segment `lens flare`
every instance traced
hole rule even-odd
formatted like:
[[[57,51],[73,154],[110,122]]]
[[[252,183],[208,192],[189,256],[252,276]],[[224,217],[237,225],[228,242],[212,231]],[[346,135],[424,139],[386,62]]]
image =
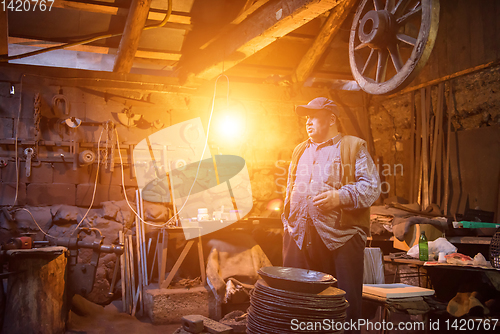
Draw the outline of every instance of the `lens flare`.
[[[219,126],[219,134],[223,137],[227,139],[236,139],[240,137],[242,133],[243,129],[243,127],[240,119],[232,115],[227,115],[221,119]]]

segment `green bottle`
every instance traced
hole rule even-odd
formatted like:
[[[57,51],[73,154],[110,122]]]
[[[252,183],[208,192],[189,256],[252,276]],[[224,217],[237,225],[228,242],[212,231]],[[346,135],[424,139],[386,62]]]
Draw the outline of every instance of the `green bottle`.
[[[428,261],[428,241],[425,234],[425,231],[422,231],[419,240],[419,260],[422,261]]]

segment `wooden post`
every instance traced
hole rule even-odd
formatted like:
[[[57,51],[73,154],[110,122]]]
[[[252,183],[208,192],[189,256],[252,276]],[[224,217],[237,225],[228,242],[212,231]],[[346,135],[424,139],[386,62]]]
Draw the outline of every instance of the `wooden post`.
[[[189,251],[191,247],[194,243],[194,240],[188,240],[180,256],[174,265],[174,266],[167,277],[164,281],[160,283],[160,288],[162,288],[167,289],[174,277]]]
[[[422,173],[421,164],[421,157],[422,135],[422,113],[418,111],[416,113],[416,143],[415,158],[414,189],[414,193],[416,196],[413,201],[421,205],[421,177]],[[422,95],[422,90],[421,93]]]
[[[2,333],[28,333],[51,334],[64,333],[69,310],[66,292],[66,247],[47,247],[40,249],[27,249],[6,251],[9,258],[9,271],[14,273],[8,277],[7,300]]]
[[[200,271],[201,275],[202,285],[205,285],[206,283],[206,270],[204,262],[203,248],[201,236],[200,234],[198,237],[198,254],[200,267]]]
[[[341,3],[340,3],[331,10],[329,16],[316,37],[313,44],[302,58],[294,73],[292,79],[294,82],[303,83],[310,75],[323,54],[332,41],[333,37],[337,34],[348,15],[357,3],[357,0],[347,0]]]
[[[436,169],[437,159],[441,159],[437,156],[438,152],[439,144],[441,141],[442,130],[441,128],[442,124],[441,124],[443,104],[443,95],[444,89],[442,88],[443,84],[441,82],[438,87],[438,100],[435,116],[434,129],[434,133],[432,145],[431,167],[430,174],[429,203],[432,204],[433,203],[440,204],[438,196],[434,202],[434,195],[433,197],[434,189],[435,177],[435,173],[439,173],[442,171]]]
[[[126,23],[119,47],[113,70],[114,72],[123,73],[129,73],[132,67],[134,58],[136,53],[141,35],[144,28],[152,0],[132,0]]]
[[[424,210],[429,206],[428,183],[428,145],[429,141],[428,136],[428,130],[429,126],[428,115],[429,111],[428,109],[430,105],[429,101],[430,97],[430,89],[426,93],[426,89],[421,89],[421,96],[422,128],[422,184],[422,210]]]
[[[437,197],[435,203],[441,206],[441,201],[442,197],[441,194],[442,184],[441,186],[442,180],[443,148],[443,124],[444,102],[445,98],[444,91],[444,83],[440,83],[438,86],[438,93],[441,97],[440,105],[439,106],[440,110],[439,123],[439,136],[437,144],[437,159],[436,163],[437,183],[437,191],[436,193]]]
[[[450,156],[451,134],[451,125],[452,111],[454,111],[453,96],[452,85],[450,81],[449,86],[449,91],[447,109],[448,122],[447,127],[447,134],[446,155],[446,159],[444,167],[444,199],[443,212],[446,216],[448,214],[449,202],[449,183],[450,161]],[[458,191],[455,188],[454,191]]]
[[[410,203],[415,203],[415,184],[414,180],[415,160],[415,153],[416,155],[415,148],[415,93],[411,91],[410,96],[410,124],[411,128],[410,137],[410,188],[409,199]]]
[[[124,252],[120,257],[121,283],[122,303],[122,308],[123,312],[126,312],[126,286],[125,281],[126,283],[125,268],[125,250]],[[119,240],[120,244],[125,245],[123,231],[119,231]]]
[[[8,10],[2,11],[4,10],[0,11],[0,56],[8,56]]]

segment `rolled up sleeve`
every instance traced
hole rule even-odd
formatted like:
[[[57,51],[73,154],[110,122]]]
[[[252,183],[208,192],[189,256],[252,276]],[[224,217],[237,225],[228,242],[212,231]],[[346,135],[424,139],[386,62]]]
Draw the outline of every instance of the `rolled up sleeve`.
[[[340,204],[343,209],[357,209],[370,207],[378,198],[381,192],[379,175],[375,165],[365,146],[362,146],[356,157],[355,172],[355,182],[342,186],[339,190],[339,196]]]

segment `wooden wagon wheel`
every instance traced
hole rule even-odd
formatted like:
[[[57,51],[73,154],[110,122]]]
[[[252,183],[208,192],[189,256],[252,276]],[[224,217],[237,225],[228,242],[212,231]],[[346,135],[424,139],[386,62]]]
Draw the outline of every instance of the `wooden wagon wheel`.
[[[361,88],[369,94],[388,94],[400,90],[410,83],[423,67],[428,59],[433,48],[437,33],[439,21],[439,0],[384,0],[363,0],[357,9],[350,33],[349,48],[349,55],[352,74]]]

